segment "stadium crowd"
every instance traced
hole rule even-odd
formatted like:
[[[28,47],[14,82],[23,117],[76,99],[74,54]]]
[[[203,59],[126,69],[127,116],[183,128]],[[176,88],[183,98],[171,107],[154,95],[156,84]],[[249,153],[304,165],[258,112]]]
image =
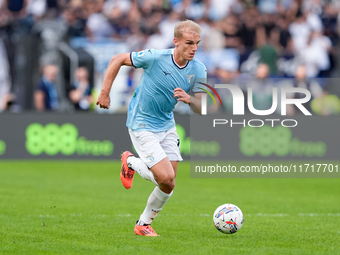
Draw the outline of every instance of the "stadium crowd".
[[[239,83],[240,79],[247,81],[247,86],[253,86],[260,96],[258,108],[267,107],[262,98],[268,87],[276,86],[278,78],[298,78],[291,81],[291,86],[308,88],[312,92],[312,96],[318,99],[314,111],[321,114],[340,113],[340,100],[329,93],[337,90],[336,83],[325,82],[323,78],[336,78],[340,76],[338,63],[339,37],[340,1],[332,0],[152,0],[0,0],[0,112],[9,107],[12,111],[21,111],[31,107],[19,102],[24,99],[22,88],[30,85],[22,84],[15,80],[20,74],[20,70],[31,63],[25,63],[20,58],[18,42],[27,35],[39,36],[46,39],[44,56],[39,58],[40,74],[31,74],[37,76],[42,75],[47,66],[55,64],[53,54],[58,43],[69,43],[74,37],[86,37],[89,42],[111,39],[125,44],[130,51],[138,51],[149,48],[159,49],[173,47],[173,28],[178,21],[191,18],[202,26],[201,44],[195,56],[207,66],[209,77],[219,82]],[[60,96],[64,95],[75,109],[80,109],[80,98],[88,98],[85,109],[91,109],[88,105],[94,102],[87,88],[82,89],[81,95],[72,92],[77,86],[78,78],[73,73],[75,84],[63,84],[62,89],[45,77],[41,78],[50,84],[44,87],[47,96],[49,87],[57,87],[52,90]],[[36,99],[37,92],[43,92],[42,83],[35,82],[30,96],[39,110],[43,109]],[[54,32],[44,33],[43,26],[52,26]],[[126,90],[131,90],[131,83],[126,80]],[[84,76],[89,71],[82,69]],[[134,75],[132,70],[128,77]]]

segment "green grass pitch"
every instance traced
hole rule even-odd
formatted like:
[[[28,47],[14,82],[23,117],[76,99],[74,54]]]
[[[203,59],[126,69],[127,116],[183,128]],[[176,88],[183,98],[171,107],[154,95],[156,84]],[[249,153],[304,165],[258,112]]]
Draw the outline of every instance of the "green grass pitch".
[[[180,163],[177,178],[177,185],[172,197],[151,225],[161,237],[148,237],[136,236],[133,231],[135,223],[144,208],[147,199],[154,186],[136,175],[133,187],[129,190],[124,189],[119,179],[120,163],[116,161],[96,162],[89,161],[0,161],[0,254],[173,254],[333,254],[340,254],[340,179],[190,179],[189,163]],[[240,207],[244,214],[244,225],[240,231],[232,235],[224,235],[215,229],[212,222],[212,214],[217,207],[225,203],[233,203]]]

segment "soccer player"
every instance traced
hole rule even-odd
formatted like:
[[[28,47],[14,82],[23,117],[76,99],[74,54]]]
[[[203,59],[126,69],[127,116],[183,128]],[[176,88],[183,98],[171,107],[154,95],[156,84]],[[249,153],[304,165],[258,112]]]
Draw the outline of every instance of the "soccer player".
[[[96,104],[103,108],[108,109],[110,105],[109,93],[113,82],[119,70],[122,65],[131,66],[144,69],[144,73],[129,105],[128,116],[126,124],[133,144],[140,158],[135,157],[131,152],[125,151],[122,155],[122,166],[120,177],[125,189],[131,188],[135,172],[145,179],[153,182],[156,186],[147,201],[146,207],[136,224],[134,231],[137,235],[152,236],[158,236],[150,224],[172,195],[175,184],[175,179],[177,172],[178,162],[183,160],[181,156],[179,147],[180,143],[176,130],[173,114],[173,110],[178,100],[188,104],[195,113],[201,113],[201,96],[198,83],[206,80],[206,67],[194,57],[200,41],[201,27],[190,19],[176,24],[174,31],[174,49],[157,50],[149,49],[139,52],[125,53],[114,56],[110,62],[104,78],[102,89]]]

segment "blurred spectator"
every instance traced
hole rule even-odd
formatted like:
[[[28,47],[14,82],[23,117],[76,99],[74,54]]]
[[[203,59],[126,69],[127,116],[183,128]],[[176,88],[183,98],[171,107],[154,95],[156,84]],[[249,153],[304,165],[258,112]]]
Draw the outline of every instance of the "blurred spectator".
[[[12,101],[12,97],[10,93],[11,87],[11,82],[9,64],[5,46],[0,36],[0,67],[1,65],[0,72],[0,112],[4,111],[7,107],[8,103]]]
[[[102,12],[103,3],[102,0],[85,0],[86,8],[86,10],[88,14],[88,16],[86,24],[86,29],[87,35],[90,40],[95,40],[112,37],[111,36],[114,31],[108,19]]]
[[[232,95],[230,91],[226,89],[217,89],[218,93],[219,94],[222,101],[222,106],[219,105],[221,104],[215,104],[211,101],[213,100],[208,99],[208,103],[209,107],[208,110],[210,114],[214,114],[222,112],[229,112],[231,113],[233,109],[233,99]],[[233,84],[234,86],[234,82],[232,79],[238,75],[235,73],[228,72],[228,71],[222,68],[216,68],[212,79],[215,84]],[[214,94],[213,93],[216,102],[218,102],[218,97]]]
[[[162,19],[162,12],[160,11],[151,11],[153,12],[149,15],[151,16],[146,16],[141,22],[139,25],[140,25],[140,29],[146,36],[150,36],[154,34],[159,32],[159,30],[158,26]]]
[[[67,38],[68,39],[75,37],[85,36],[85,28],[86,22],[83,18],[81,9],[71,6],[67,6],[69,7],[65,8],[60,18],[68,25]]]
[[[93,97],[91,93],[91,88],[89,82],[89,77],[88,70],[84,67],[80,67],[76,69],[75,74],[75,82],[71,88],[69,93],[69,97],[74,104],[76,110],[82,110],[86,111],[90,109],[90,106],[93,101]]]
[[[131,26],[130,31],[131,31],[131,35],[128,36],[126,40],[127,45],[128,45],[131,50],[132,51],[137,52],[142,50],[146,47],[144,47],[145,42],[145,38],[143,34],[139,29],[137,25],[133,25],[135,26]]]
[[[293,87],[302,88],[306,89],[311,92],[311,101],[315,98],[319,98],[323,96],[324,94],[323,90],[319,83],[318,83],[316,79],[309,79],[307,75],[307,71],[305,66],[302,65],[298,67],[296,71],[295,78],[293,81]],[[299,93],[295,93],[293,97],[294,98],[303,98],[307,95]],[[309,103],[304,105],[308,111],[312,111]],[[294,110],[293,108],[294,113],[299,112],[300,112],[294,104]]]
[[[311,94],[312,98],[317,97],[321,97],[323,94],[323,89],[315,79],[314,80],[308,79],[307,74],[306,67],[302,65],[298,67],[296,71],[295,78],[294,87],[304,88],[311,92]],[[303,97],[299,94],[297,94],[296,93],[295,98],[299,98]]]
[[[244,15],[244,19],[240,30],[240,36],[242,41],[247,50],[252,50],[255,48],[256,40],[256,29],[258,25],[258,17],[256,12],[252,11],[248,11],[246,15]]]
[[[331,43],[330,39],[322,35],[318,32],[314,32],[310,34],[306,47],[302,50],[300,54],[302,61],[306,68],[306,76],[310,78],[317,77],[321,75],[324,76],[330,68],[330,63],[328,53],[331,48]]]
[[[130,30],[129,23],[127,17],[127,16],[123,11],[123,10],[117,7],[116,7],[112,9],[108,16],[109,18],[110,25],[112,26],[113,30],[113,32],[112,37],[115,38],[120,39],[124,39],[131,33]]]
[[[239,46],[240,42],[240,24],[239,19],[235,16],[227,16],[220,24],[220,25],[225,37],[225,47],[228,48],[236,48]]]
[[[277,0],[258,0],[258,9],[259,9],[261,13],[266,13],[271,14],[275,12],[277,7]]]
[[[278,72],[280,77],[294,77],[296,68],[299,66],[301,61],[296,58],[294,54],[294,49],[292,40],[288,40],[287,45],[287,47],[283,49],[277,61]]]
[[[246,84],[244,84],[244,90],[247,88],[252,88],[253,96],[252,96],[254,108],[258,110],[266,110],[271,108],[272,104],[272,96],[273,80],[268,78],[270,74],[270,70],[269,66],[263,63],[260,63],[257,68],[256,72],[256,76],[255,79],[251,78],[250,79],[246,79]]]
[[[221,49],[211,50],[210,52],[211,60],[213,64],[214,68],[218,68],[223,69],[231,73],[236,73],[238,72],[239,60],[239,54],[237,50],[233,48],[224,48],[226,49]]]
[[[155,11],[151,16],[146,19],[143,28],[147,34],[148,37],[145,46],[145,48],[163,49],[167,47],[169,42],[166,40],[165,36],[161,32],[159,28],[159,25],[162,20],[163,14],[162,16],[162,12],[158,11]]]
[[[285,49],[287,48],[288,44],[291,39],[291,36],[289,31],[288,30],[289,21],[285,18],[281,16],[278,18],[277,25],[276,23],[278,30],[279,28],[280,33],[280,37],[279,41],[281,46]]]
[[[205,1],[198,1],[186,0],[182,0],[180,3],[175,6],[175,12],[176,12],[181,15],[179,16],[190,18],[188,19],[198,20],[204,17],[205,15],[205,11],[209,9],[207,7],[204,2]]]
[[[149,36],[145,45],[145,48],[150,49],[163,49],[167,48],[167,42],[165,41],[163,36],[159,30],[156,31],[156,32]]]
[[[339,7],[335,9],[335,6],[331,4],[327,4],[324,9],[323,13],[321,15],[321,19],[324,31],[324,35],[328,36],[331,40],[333,45],[337,44],[339,40],[339,35],[337,31],[338,21]],[[338,3],[339,3],[340,6],[340,0]]]
[[[46,3],[46,1],[42,0],[27,0],[27,3],[26,10],[29,15],[31,15],[36,18],[40,18],[44,16],[47,8]]]
[[[320,18],[319,15],[316,14],[311,11],[307,11],[305,15],[306,15],[306,21],[309,25],[311,29],[311,30],[320,32],[321,30],[322,32],[322,23]]]
[[[180,16],[175,12],[171,12],[170,14],[166,16],[166,18],[161,21],[159,25],[159,30],[163,37],[165,48],[173,47],[173,33],[175,25],[180,21]]]
[[[241,3],[237,0],[226,0],[222,1],[218,0],[212,0],[208,1],[204,1],[206,2],[210,2],[209,7],[209,16],[212,20],[217,21],[223,20],[225,17],[230,15],[230,13],[239,13],[243,11],[243,7]]]
[[[273,75],[272,76],[276,75],[277,71],[277,66],[276,64],[278,56],[279,38],[279,34],[277,30],[271,30],[269,38],[267,35],[264,27],[259,27],[257,31],[257,41],[259,49],[260,59],[260,63],[262,63],[266,65],[269,69],[269,75]],[[258,70],[259,72],[259,67],[261,72],[264,72],[264,66],[260,66],[259,65]]]
[[[297,12],[295,20],[291,23],[289,27],[289,31],[292,37],[293,42],[295,51],[297,53],[304,49],[307,45],[309,36],[311,32],[311,29],[309,25],[306,21],[305,15],[301,12],[300,8],[298,12]]]
[[[46,110],[55,111],[59,109],[59,98],[56,86],[55,84],[57,76],[58,71],[58,67],[55,65],[47,65],[43,67],[43,75],[36,89],[34,96],[34,101],[36,109],[41,112]]]
[[[15,100],[15,98],[14,94],[10,93],[6,94],[5,94],[3,98],[2,96],[2,101],[0,98],[0,104],[1,102],[0,108],[0,112],[3,111],[10,110]]]
[[[145,39],[145,38],[140,28],[139,24],[142,18],[142,15],[138,7],[138,6],[137,2],[133,2],[132,4],[131,2],[131,7],[127,14],[127,18],[129,22],[129,25],[130,33],[127,37],[126,41],[132,52],[133,51],[139,51],[144,49]]]
[[[132,2],[134,1],[126,0],[108,0],[104,2],[103,7],[103,11],[104,15],[109,16],[110,16],[113,10],[116,9],[123,13],[127,13],[131,8]]]
[[[46,12],[46,15],[42,19],[35,23],[35,24],[32,28],[32,34],[36,35],[37,37],[41,39],[41,49],[40,64],[44,66],[50,63],[58,63],[60,57],[59,48],[60,43],[64,42],[66,38],[68,27],[65,23],[58,21],[56,18],[58,14],[55,9],[51,9]]]
[[[223,35],[219,28],[216,24],[206,17],[201,18],[203,19],[197,20],[197,22],[201,27],[201,40],[200,44],[202,44],[207,43],[207,47],[210,49],[223,48],[225,43],[224,40]]]
[[[311,11],[311,12],[319,15],[320,13],[321,15],[322,9],[321,4],[321,0],[303,0],[302,5],[302,10],[305,11]]]

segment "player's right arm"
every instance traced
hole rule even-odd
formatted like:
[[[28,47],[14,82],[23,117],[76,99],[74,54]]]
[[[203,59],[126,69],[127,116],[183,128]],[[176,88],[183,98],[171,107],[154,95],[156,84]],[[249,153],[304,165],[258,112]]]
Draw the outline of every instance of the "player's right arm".
[[[115,55],[111,60],[108,66],[104,79],[102,88],[97,100],[96,105],[100,105],[100,108],[109,109],[110,105],[110,99],[109,95],[113,82],[115,79],[119,71],[120,67],[124,65],[127,66],[132,66],[131,58],[130,57],[130,53],[124,53],[116,55]]]

